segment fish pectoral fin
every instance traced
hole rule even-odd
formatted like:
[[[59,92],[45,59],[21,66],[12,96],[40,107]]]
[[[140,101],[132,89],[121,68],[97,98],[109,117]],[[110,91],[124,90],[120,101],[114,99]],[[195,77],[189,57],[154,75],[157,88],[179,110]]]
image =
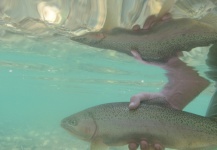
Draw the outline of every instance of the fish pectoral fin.
[[[104,144],[102,140],[98,139],[91,142],[90,150],[107,150],[110,148],[105,144]]]

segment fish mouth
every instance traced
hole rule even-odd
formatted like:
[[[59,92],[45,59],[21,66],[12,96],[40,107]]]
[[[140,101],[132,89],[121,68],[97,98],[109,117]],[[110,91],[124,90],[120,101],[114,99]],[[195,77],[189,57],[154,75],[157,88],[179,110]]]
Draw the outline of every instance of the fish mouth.
[[[69,119],[66,118],[62,120],[60,126],[66,130],[71,133],[75,133],[75,131],[68,125],[68,121],[67,120]]]

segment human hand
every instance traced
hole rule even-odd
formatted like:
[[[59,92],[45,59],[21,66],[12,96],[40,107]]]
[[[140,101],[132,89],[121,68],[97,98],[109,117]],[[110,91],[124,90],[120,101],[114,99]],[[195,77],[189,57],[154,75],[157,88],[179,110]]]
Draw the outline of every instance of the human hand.
[[[131,144],[130,142],[128,146],[129,150],[137,150],[140,145],[140,149],[143,150],[164,150],[165,149],[161,144],[157,143],[150,145],[152,144],[150,144],[145,140],[141,140],[139,144],[139,145],[133,142]]]
[[[141,101],[151,100],[156,99],[162,99],[164,100],[165,98],[165,103],[167,103],[166,98],[162,93],[153,93],[144,92],[137,94],[131,97],[129,107],[129,109],[137,109],[140,104]]]
[[[129,109],[137,109],[140,104],[141,101],[149,100],[159,98],[163,98],[161,97],[166,98],[160,93],[147,93],[143,92],[145,93],[140,93],[135,95],[131,97],[129,107]],[[137,150],[139,146],[141,150],[164,150],[164,147],[160,144],[158,143],[150,144],[145,140],[141,140],[139,144],[138,144],[134,142],[129,143],[128,146],[129,150]]]

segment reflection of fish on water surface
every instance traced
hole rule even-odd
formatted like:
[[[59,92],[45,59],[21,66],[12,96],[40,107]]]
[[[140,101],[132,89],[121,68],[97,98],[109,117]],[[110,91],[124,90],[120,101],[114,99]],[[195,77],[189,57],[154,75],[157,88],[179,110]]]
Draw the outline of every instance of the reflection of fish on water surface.
[[[103,150],[111,146],[118,146],[127,144],[131,142],[138,142],[142,139],[147,139],[149,143],[159,143],[163,145],[168,148],[183,149],[197,149],[202,148],[213,147],[217,146],[217,122],[215,118],[208,117],[204,117],[190,113],[178,110],[171,108],[164,104],[158,102],[148,102],[144,103],[136,110],[128,110],[128,103],[124,102],[104,104],[87,109],[70,116],[62,120],[61,124],[63,128],[64,128],[74,135],[81,139],[91,142],[91,150]]]
[[[140,30],[136,31],[124,29],[116,28],[109,32],[103,31],[99,33],[88,33],[84,35],[76,37],[72,37],[71,39],[78,42],[94,47],[114,50],[122,52],[131,55],[131,50],[136,50],[141,55],[144,60],[149,61],[164,61],[175,55],[180,51],[190,51],[192,48],[204,46],[209,46],[209,45],[217,42],[217,29],[213,26],[217,24],[217,23],[213,20],[217,18],[211,18],[209,14],[200,20],[190,19],[189,18],[175,19],[160,22],[155,25],[149,30]]]

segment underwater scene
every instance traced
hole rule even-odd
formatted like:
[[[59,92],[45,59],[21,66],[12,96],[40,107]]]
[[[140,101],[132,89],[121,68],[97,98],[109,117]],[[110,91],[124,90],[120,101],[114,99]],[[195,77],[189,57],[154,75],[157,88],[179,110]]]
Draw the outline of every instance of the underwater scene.
[[[51,149],[62,150],[79,150],[88,148],[89,144],[82,141],[72,136],[62,129],[59,122],[65,117],[89,107],[105,103],[127,101],[129,101],[131,96],[143,91],[152,92],[158,92],[166,84],[167,80],[164,70],[154,66],[144,65],[140,63],[133,58],[123,54],[110,50],[104,50],[92,48],[74,43],[67,39],[61,39],[49,41],[45,41],[41,40],[37,41],[24,38],[22,43],[18,43],[8,44],[1,42],[0,56],[1,72],[0,76],[1,84],[1,102],[0,109],[1,120],[0,145],[2,150],[36,150],[42,149],[47,150]],[[211,97],[215,90],[212,84],[184,109],[187,111],[204,116]],[[205,67],[202,56],[201,60],[195,61],[197,69],[204,71]],[[203,55],[202,51],[199,55]]]
[[[183,29],[177,27],[176,22],[166,22],[167,29],[163,23],[157,23],[150,27],[154,32],[160,30],[161,35],[157,36],[148,31],[149,36],[140,38],[141,34],[129,38],[128,33],[136,23],[141,26],[150,15],[159,14],[163,10],[169,12],[176,19],[183,18],[194,19],[206,22],[210,21],[210,16],[203,18],[206,14],[211,13],[217,16],[217,1],[213,0],[206,1],[200,0],[188,0],[184,2],[180,0],[142,0],[138,1],[124,0],[111,1],[101,0],[68,0],[63,2],[55,0],[50,1],[18,0],[0,0],[0,120],[0,150],[99,150],[90,147],[90,143],[68,133],[61,125],[61,121],[66,117],[91,107],[102,104],[118,102],[130,102],[131,97],[141,92],[154,93],[160,93],[171,82],[170,69],[165,65],[173,56],[172,51],[167,55],[164,51],[154,54],[150,51],[146,53],[139,52],[141,57],[128,51],[119,50],[121,44],[114,48],[115,42],[132,41],[138,38],[150,39],[153,50],[164,49],[164,41],[159,47],[155,46],[163,39],[173,40],[180,33],[184,32],[189,22],[185,22]],[[194,72],[208,83],[203,89],[199,89],[192,99],[178,106],[184,111],[199,115],[205,116],[211,100],[216,90],[216,61],[215,43],[217,39],[217,25],[214,20],[210,24],[216,27],[204,26],[200,27],[213,35],[207,40],[204,33],[189,30],[185,33],[193,34],[198,39],[187,45],[188,49],[178,46],[183,51],[181,55],[174,55],[188,68],[193,68],[188,73]],[[128,31],[118,30],[111,39],[116,40],[100,45],[105,38],[90,39],[82,36],[101,31],[106,34],[115,27],[120,27]],[[128,150],[128,144],[117,146],[111,146],[110,150]],[[179,80],[179,82],[189,81],[188,74]],[[187,41],[193,40],[190,34],[190,40],[178,41],[181,46]],[[189,84],[182,89],[191,93]],[[164,33],[164,27],[174,38],[170,39],[170,34]],[[119,37],[119,33],[126,33],[127,35]],[[209,41],[203,44],[205,40]]]

